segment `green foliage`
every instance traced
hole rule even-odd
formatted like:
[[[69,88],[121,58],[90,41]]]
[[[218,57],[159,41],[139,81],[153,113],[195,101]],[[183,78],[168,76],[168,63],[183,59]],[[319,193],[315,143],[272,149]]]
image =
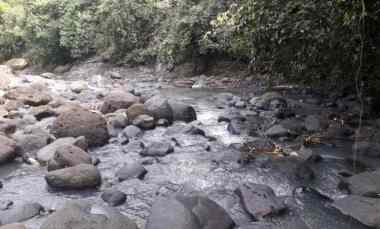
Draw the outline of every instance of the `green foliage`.
[[[379,71],[380,42],[378,37],[380,1],[364,0],[349,1],[345,0],[298,0],[290,1],[268,0],[96,0],[82,0],[78,1],[66,0],[0,0],[0,61],[16,55],[26,55],[39,61],[56,63],[72,61],[99,54],[106,54],[115,63],[125,63],[142,64],[157,61],[173,65],[205,57],[222,56],[245,62],[254,69],[270,71],[274,75],[278,74],[299,82],[328,83],[332,86],[353,86],[358,76],[366,81],[365,88],[376,92],[380,88]],[[357,74],[361,62],[363,66]]]

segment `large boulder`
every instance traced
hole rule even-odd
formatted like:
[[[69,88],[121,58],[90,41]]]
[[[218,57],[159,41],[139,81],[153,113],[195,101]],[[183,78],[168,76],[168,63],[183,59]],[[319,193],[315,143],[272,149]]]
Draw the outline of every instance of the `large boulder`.
[[[13,70],[18,71],[16,70],[21,70],[25,69],[28,65],[28,61],[26,59],[22,58],[14,58],[6,62],[6,65],[10,67]]]
[[[100,146],[106,144],[109,138],[106,120],[99,114],[82,108],[76,107],[72,107],[72,108],[62,112],[57,118],[53,124],[51,128],[51,132],[58,138],[63,137],[75,137],[84,136],[87,141],[89,146]]]
[[[0,135],[0,165],[11,161],[15,159],[17,155],[16,150],[16,143],[15,141],[4,136]]]
[[[343,181],[342,182],[340,186],[343,187],[347,187],[352,194],[357,195],[361,195],[365,196],[372,195],[379,193],[380,193],[380,169],[377,170],[372,172],[364,172],[350,177]]]
[[[191,122],[197,119],[197,117],[195,109],[191,106],[186,104],[179,101],[173,100],[169,100],[169,104],[173,112],[173,119],[174,121],[178,121]]]
[[[76,166],[57,170],[49,172],[45,177],[46,181],[47,181],[48,185],[54,188],[67,189],[78,189],[93,188],[99,186],[101,182],[101,177],[100,173],[96,167],[92,165],[85,164],[81,164]]]
[[[380,228],[380,199],[376,198],[371,198],[351,195],[344,198],[336,200],[333,204],[333,206],[344,214],[348,215],[362,223],[367,226],[378,229]]]
[[[27,204],[20,205],[8,210],[4,211],[0,211],[0,225],[3,224],[17,223],[20,222],[25,221],[34,217],[38,215],[43,209],[43,208],[40,204],[36,203],[25,203]]]
[[[48,217],[46,221],[42,225],[39,229],[69,229],[67,228],[76,229],[138,229],[136,224],[131,220],[114,209],[108,208],[102,209],[102,214],[95,214],[91,213],[92,207],[89,203],[81,202],[68,202],[64,207]]]
[[[49,161],[48,166],[48,171],[49,171],[75,166],[81,164],[92,164],[92,160],[89,154],[78,147],[73,145],[64,145],[56,150],[56,151],[53,158]]]
[[[111,113],[116,111],[120,109],[126,109],[130,107],[132,105],[139,102],[139,98],[130,93],[121,91],[114,91],[107,95],[104,99],[104,101],[100,109],[100,111],[104,114]]]
[[[160,95],[156,95],[147,100],[144,104],[145,110],[157,120],[161,119],[165,119],[169,121],[171,124],[173,121],[173,111],[167,99],[164,97]]]
[[[26,105],[34,106],[38,106],[45,105],[52,101],[52,97],[43,89],[42,88],[30,87],[18,87],[8,91],[4,96],[7,99],[19,101]]]
[[[148,218],[146,226],[146,229],[167,229],[171,228],[180,229],[232,229],[235,225],[233,221],[226,211],[216,203],[208,198],[203,196],[189,195],[182,195],[178,195],[173,197],[160,199],[155,202],[151,210],[151,214]]]
[[[56,140],[48,145],[47,145],[41,149],[36,153],[36,157],[38,161],[44,164],[48,162],[49,160],[53,159],[57,149],[61,148],[67,145],[75,145],[82,148],[84,150],[88,149],[87,148],[85,143],[83,143],[84,139],[80,137],[76,138],[71,137],[67,137],[65,138],[60,138]]]

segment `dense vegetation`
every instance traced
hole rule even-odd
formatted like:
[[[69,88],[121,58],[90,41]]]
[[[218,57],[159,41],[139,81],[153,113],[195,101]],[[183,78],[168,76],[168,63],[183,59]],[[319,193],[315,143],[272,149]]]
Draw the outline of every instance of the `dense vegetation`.
[[[327,82],[332,86],[348,87],[355,86],[358,78],[364,79],[365,84],[358,86],[374,91],[380,87],[379,66],[380,48],[380,21],[379,16],[380,2],[375,0],[296,0],[290,1],[268,0],[89,0],[0,0],[0,61],[15,56],[23,55],[40,62],[63,63],[98,55],[115,63],[126,63],[139,64],[157,62],[167,63],[172,66],[201,57],[225,57],[247,63],[252,69],[269,71],[274,75],[282,75],[293,80],[318,83]]]

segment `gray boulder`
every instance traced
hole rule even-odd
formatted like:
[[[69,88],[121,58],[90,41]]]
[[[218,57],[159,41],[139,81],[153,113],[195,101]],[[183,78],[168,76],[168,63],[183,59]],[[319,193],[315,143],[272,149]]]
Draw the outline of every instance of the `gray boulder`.
[[[134,125],[141,128],[141,129],[146,130],[153,129],[155,126],[155,122],[154,118],[148,115],[144,114],[137,116],[133,121],[133,125]]]
[[[147,220],[146,229],[166,229],[170,228],[181,229],[232,229],[235,225],[233,221],[226,211],[216,203],[208,198],[203,196],[189,195],[182,195],[180,194],[176,196],[164,199],[160,199],[154,203],[150,215]]]
[[[139,102],[139,98],[128,92],[120,91],[113,91],[104,98],[104,100],[103,104],[100,109],[100,110],[103,114],[112,113],[120,109],[126,109],[130,107],[132,105]]]
[[[76,146],[72,145],[64,145],[59,148],[56,151],[53,158],[49,160],[48,165],[48,171],[50,171],[64,168],[68,167],[72,167],[81,164],[92,164],[92,160],[89,154],[80,148]]]
[[[161,119],[165,119],[169,121],[171,124],[173,121],[173,111],[167,99],[164,97],[160,95],[156,95],[149,99],[144,103],[145,110],[157,120]]]
[[[178,121],[191,122],[197,120],[197,117],[195,109],[191,106],[181,102],[174,100],[169,100],[169,104],[172,110],[173,114],[173,119],[174,121]]]
[[[282,200],[277,197],[274,192],[269,186],[258,184],[248,183],[250,184],[245,184],[239,187],[235,192],[240,197],[242,204],[245,209],[254,219],[259,220],[266,216],[271,215],[275,215],[280,213],[286,209],[286,207]]]
[[[69,229],[67,228],[76,229],[138,229],[136,224],[131,220],[114,209],[107,208],[100,214],[91,213],[93,208],[89,203],[81,202],[69,202],[61,209],[49,216],[45,222],[41,225],[40,229]]]
[[[162,157],[175,151],[172,145],[168,142],[164,142],[164,141],[159,142],[153,141],[155,142],[150,142],[140,154],[142,156],[153,156]]]
[[[5,211],[0,211],[0,225],[3,224],[17,223],[20,222],[25,221],[34,217],[38,215],[43,209],[43,208],[40,204],[36,203],[27,203],[22,205],[21,205]]]
[[[134,163],[132,164],[126,165],[117,171],[116,176],[120,182],[129,179],[137,178],[142,180],[144,178],[148,171],[139,163]]]
[[[64,111],[60,114],[54,122],[51,128],[51,132],[58,138],[67,137],[77,137],[84,136],[86,139],[90,147],[95,146],[100,146],[106,144],[108,141],[109,137],[106,120],[99,114],[79,107],[73,107]]]
[[[96,167],[92,165],[85,164],[81,164],[76,166],[57,170],[49,172],[45,177],[45,179],[49,186],[54,188],[67,189],[78,189],[93,188],[99,186],[101,182],[101,177],[100,173]]]

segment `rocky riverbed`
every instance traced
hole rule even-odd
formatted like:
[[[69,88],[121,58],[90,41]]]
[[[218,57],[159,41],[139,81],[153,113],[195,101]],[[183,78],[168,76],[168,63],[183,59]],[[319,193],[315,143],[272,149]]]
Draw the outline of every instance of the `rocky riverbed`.
[[[267,92],[252,78],[244,80],[237,86],[227,78],[204,76],[190,78],[170,77],[149,68],[116,68],[100,62],[90,61],[70,67],[60,67],[55,73],[45,72],[40,73],[17,66],[0,66],[0,222],[0,228],[56,229],[60,228],[165,229],[224,229],[240,228],[245,229],[343,229],[380,228],[380,169],[380,121],[366,119],[359,125],[359,106],[352,95],[324,97],[311,89],[286,85],[278,86]]]

